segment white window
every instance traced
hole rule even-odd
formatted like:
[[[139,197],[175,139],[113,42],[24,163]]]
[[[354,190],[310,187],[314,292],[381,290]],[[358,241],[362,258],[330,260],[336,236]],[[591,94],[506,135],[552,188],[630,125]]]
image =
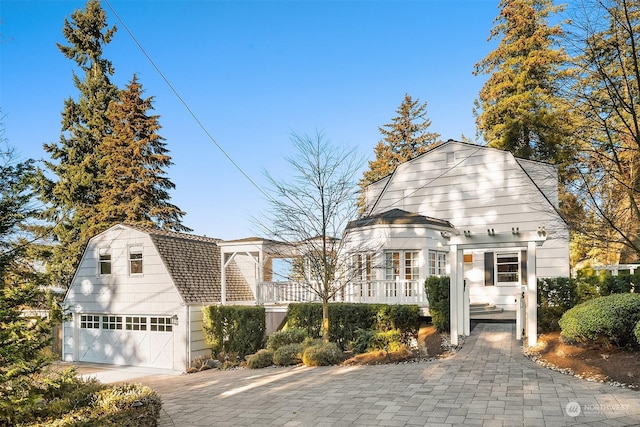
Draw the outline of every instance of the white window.
[[[385,297],[396,297],[398,293],[396,279],[409,281],[403,287],[405,296],[413,296],[417,290],[412,282],[419,279],[419,251],[389,251],[385,253]]]
[[[173,326],[171,317],[150,317],[150,331],[168,332],[172,332],[172,326]]]
[[[82,314],[81,317],[80,324],[80,328],[85,329],[99,329],[100,327],[100,316],[98,315],[86,315]]]
[[[353,257],[354,280],[360,282],[360,297],[364,296],[371,297],[375,296],[375,290],[371,282],[372,278],[372,254],[355,254]]]
[[[438,251],[429,251],[429,275],[434,276],[442,276],[446,275],[446,271],[447,253]]]
[[[111,275],[111,253],[109,248],[99,248],[99,275]]]
[[[122,330],[122,316],[111,316],[105,315],[103,316],[102,317],[102,328],[108,330]]]
[[[129,246],[129,261],[130,267],[129,271],[131,275],[138,274],[143,274],[143,250],[142,246]]]
[[[519,284],[520,280],[520,252],[515,252],[511,253],[496,253],[496,268],[497,284]]]
[[[126,324],[126,330],[141,331],[147,331],[147,318],[140,316],[127,316],[125,326]]]

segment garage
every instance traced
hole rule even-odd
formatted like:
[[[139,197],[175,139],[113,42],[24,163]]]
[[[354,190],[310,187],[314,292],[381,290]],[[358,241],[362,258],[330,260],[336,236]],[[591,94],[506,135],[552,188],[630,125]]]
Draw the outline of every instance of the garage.
[[[140,366],[173,369],[173,345],[174,341],[173,324],[171,317],[147,315],[82,314],[79,318],[79,349],[78,360],[88,362]]]

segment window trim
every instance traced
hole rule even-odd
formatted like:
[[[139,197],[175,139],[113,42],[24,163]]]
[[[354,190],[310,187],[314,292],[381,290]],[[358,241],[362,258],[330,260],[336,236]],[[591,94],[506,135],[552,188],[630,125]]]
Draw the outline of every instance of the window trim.
[[[522,279],[522,269],[521,250],[514,250],[516,251],[500,252],[495,253],[494,265],[495,285],[498,286],[508,286],[521,285]],[[499,265],[505,266],[506,265],[516,266],[517,270],[515,271],[499,272]],[[500,276],[509,275],[515,273],[517,280],[515,281],[501,281]],[[499,262],[500,258],[506,259],[507,258],[516,258],[516,261]]]
[[[427,270],[430,276],[438,276],[438,277],[447,275],[447,252],[443,251],[433,250],[428,250],[428,261]]]
[[[140,276],[144,274],[144,249],[142,244],[128,245],[128,260],[129,276]],[[134,272],[134,263],[139,263],[139,272]],[[135,254],[136,258],[132,258]]]
[[[98,249],[98,276],[110,276],[113,272],[113,266],[111,248],[109,247],[102,247]],[[109,265],[109,273],[103,273],[102,265]],[[103,260],[102,257],[104,256],[108,256],[108,261],[107,259]]]

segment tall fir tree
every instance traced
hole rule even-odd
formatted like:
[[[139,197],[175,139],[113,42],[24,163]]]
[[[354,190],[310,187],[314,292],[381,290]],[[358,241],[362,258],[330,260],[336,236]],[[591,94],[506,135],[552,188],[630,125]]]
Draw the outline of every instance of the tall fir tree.
[[[500,39],[499,45],[475,66],[474,75],[489,74],[488,79],[481,90],[474,109],[478,132],[490,146],[507,150],[522,158],[547,161],[559,164],[564,163],[572,156],[568,136],[572,133],[567,106],[562,99],[561,88],[569,74],[566,52],[559,44],[563,31],[560,25],[549,25],[548,19],[560,11],[560,7],[554,6],[552,0],[501,0],[499,4],[500,12],[494,23],[489,39]]]
[[[363,191],[368,185],[392,173],[398,165],[407,161],[427,151],[429,147],[436,143],[440,135],[436,133],[429,132],[428,129],[431,125],[431,121],[427,116],[427,103],[420,103],[418,99],[413,100],[409,94],[405,94],[404,99],[396,111],[397,116],[392,118],[392,122],[378,128],[383,137],[375,147],[375,159],[369,162],[369,169],[364,172],[363,177],[358,183]],[[361,212],[365,205],[362,195],[359,201]]]
[[[58,44],[58,48],[66,58],[73,60],[84,73],[82,77],[73,72],[74,84],[80,93],[77,101],[72,98],[65,100],[62,116],[62,131],[59,143],[44,144],[45,151],[50,154],[51,160],[45,163],[49,173],[45,175],[54,177],[50,180],[43,178],[42,200],[48,208],[43,215],[50,224],[51,234],[55,243],[48,267],[56,286],[67,286],[89,238],[101,231],[105,225],[96,209],[101,193],[99,177],[104,173],[101,163],[103,138],[110,133],[110,124],[106,114],[109,104],[118,98],[118,88],[109,80],[115,71],[111,62],[103,57],[103,49],[111,40],[116,30],[115,26],[108,28],[106,13],[98,0],[89,0],[84,10],[76,10],[71,16],[71,20],[65,19],[62,33],[70,45]]]
[[[147,115],[152,108],[153,97],[142,99],[143,88],[134,74],[132,81],[120,94],[120,101],[110,103],[107,115],[111,123],[111,133],[104,138],[102,147],[103,155],[100,164],[105,173],[100,187],[105,188],[97,208],[107,223],[121,222],[180,231],[192,231],[181,224],[181,219],[184,214],[178,207],[170,203],[169,190],[176,187],[166,175],[165,169],[172,164],[164,139],[157,133],[161,128],[158,115]]]

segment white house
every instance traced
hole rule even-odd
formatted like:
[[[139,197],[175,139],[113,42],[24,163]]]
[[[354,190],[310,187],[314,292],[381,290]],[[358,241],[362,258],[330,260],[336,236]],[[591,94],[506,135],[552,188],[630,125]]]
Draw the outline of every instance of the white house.
[[[64,305],[71,318],[63,324],[63,360],[155,367],[184,371],[196,356],[210,354],[202,328],[202,306],[219,303],[222,299],[221,274],[221,255],[217,239],[119,224],[112,227],[90,240],[64,299]],[[235,263],[231,262],[226,267],[226,287],[224,297],[228,303],[255,303],[255,297]]]
[[[518,310],[519,296],[525,295],[529,343],[535,342],[536,277],[569,277],[569,229],[558,212],[558,172],[553,165],[516,158],[509,152],[477,145],[450,140],[399,166],[392,174],[368,186],[366,190],[365,217],[350,223],[345,235],[354,250],[364,243],[378,242],[379,252],[368,254],[358,254],[355,264],[362,269],[359,295],[371,295],[371,290],[406,297],[421,291],[421,285],[429,275],[451,275],[452,340],[457,340],[458,333],[468,334],[469,322],[468,303],[490,303],[507,310]]]

